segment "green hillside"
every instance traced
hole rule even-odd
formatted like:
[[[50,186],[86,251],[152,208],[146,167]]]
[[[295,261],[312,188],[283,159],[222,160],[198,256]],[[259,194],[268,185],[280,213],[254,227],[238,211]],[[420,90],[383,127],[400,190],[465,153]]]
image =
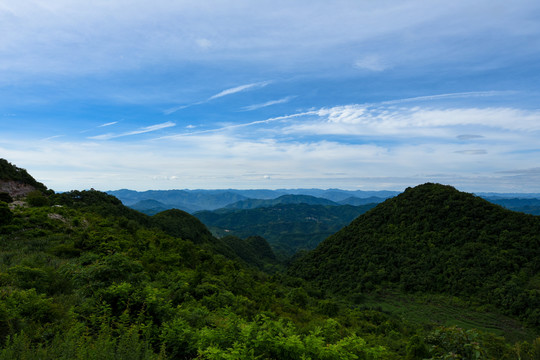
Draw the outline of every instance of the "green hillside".
[[[242,210],[230,209],[221,209],[214,211],[204,211],[193,214],[218,235],[233,235],[243,238],[251,236],[261,236],[266,239],[275,250],[285,256],[291,256],[298,251],[304,249],[313,249],[323,240],[347,225],[358,216],[372,208],[375,204],[356,206],[345,205],[341,206],[309,205],[305,204],[288,204]]]
[[[331,296],[316,284],[283,273],[263,272],[276,260],[264,238],[256,237],[218,240],[196,219],[183,211],[171,210],[151,217],[124,206],[115,197],[96,191],[73,191],[60,194],[46,193],[45,202],[22,201],[9,207],[1,202],[0,243],[0,359],[56,360],[61,359],[291,359],[449,359],[536,359],[540,354],[539,334],[529,331],[514,332],[516,320],[510,318],[502,327],[504,338],[492,333],[489,328],[474,329],[476,321],[465,322],[459,327],[442,324],[410,322],[384,303],[382,307],[375,298],[366,298],[360,306],[343,297]],[[453,311],[466,310],[465,314],[485,324],[490,321],[483,312],[481,318],[462,304],[450,304]]]
[[[37,181],[24,169],[12,164],[6,160],[0,157],[0,181],[14,181],[32,186],[37,190],[45,192],[48,188],[43,184]]]
[[[420,293],[443,294],[460,297],[479,304],[490,304],[506,314],[517,317],[533,327],[540,328],[540,217],[509,211],[470,194],[460,192],[449,186],[426,184],[407,189],[404,193],[386,201],[354,221],[348,226],[326,240],[315,250],[293,264],[289,272],[314,282],[323,288],[341,294],[367,294],[377,289],[396,288],[408,293]]]

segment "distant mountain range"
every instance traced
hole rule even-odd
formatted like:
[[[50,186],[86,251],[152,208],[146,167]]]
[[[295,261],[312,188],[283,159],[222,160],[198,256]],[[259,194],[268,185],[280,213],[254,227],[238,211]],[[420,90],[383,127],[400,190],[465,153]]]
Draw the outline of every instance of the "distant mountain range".
[[[153,215],[166,210],[176,208],[192,214],[199,211],[225,208],[232,209],[250,209],[273,206],[281,204],[298,204],[302,203],[313,205],[351,205],[356,206],[381,203],[388,198],[394,197],[400,193],[396,191],[364,191],[360,190],[352,191],[336,189],[288,189],[270,190],[266,189],[244,190],[231,189],[217,190],[152,190],[141,192],[123,189],[106,192],[121,200],[124,205],[149,215]],[[540,215],[540,194],[532,193],[523,194],[519,193],[478,193],[477,195],[495,204],[500,205],[508,209],[536,215]]]
[[[214,210],[226,207],[244,209],[285,204],[301,203],[325,205],[364,205],[370,203],[379,203],[390,197],[396,196],[400,192],[394,191],[351,191],[336,189],[289,189],[269,190],[265,189],[247,190],[226,189],[222,190],[152,190],[141,192],[132,190],[122,189],[123,190],[107,191],[107,193],[116,197],[125,205],[147,214],[152,215],[165,210],[175,208],[191,213],[204,210]]]

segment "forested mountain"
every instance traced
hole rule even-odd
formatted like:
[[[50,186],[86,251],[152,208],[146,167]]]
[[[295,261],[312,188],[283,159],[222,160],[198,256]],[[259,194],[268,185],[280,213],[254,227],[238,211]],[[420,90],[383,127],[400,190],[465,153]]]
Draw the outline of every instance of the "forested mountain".
[[[171,205],[165,204],[156,200],[143,200],[129,206],[131,208],[135,210],[139,211],[148,215],[154,215],[160,212],[171,209],[176,208],[175,206]]]
[[[375,204],[356,206],[345,205],[339,206],[310,205],[304,203],[300,204],[293,204],[277,205],[252,209],[241,210],[225,208],[213,211],[204,211],[193,214],[218,235],[235,235],[243,238],[256,235],[264,237],[280,255],[290,256],[302,249],[313,249],[324,239],[347,225],[358,216],[372,208]]]
[[[184,211],[169,210],[150,217],[125,206],[117,198],[98,191],[72,191],[60,194],[38,190],[39,195],[26,195],[13,202],[6,196],[0,196],[0,360],[15,359],[43,360],[72,359],[322,359],[328,360],[355,359],[537,359],[540,355],[538,328],[524,328],[514,319],[487,310],[482,303],[458,303],[455,296],[446,301],[430,297],[428,301],[448,304],[452,318],[439,323],[400,316],[378,303],[381,293],[376,293],[374,299],[333,295],[319,287],[320,279],[313,283],[279,272],[274,255],[265,239],[260,237],[215,239],[199,220]],[[502,293],[528,302],[530,298],[519,298],[525,288],[532,294],[538,285],[537,279],[528,276],[535,268],[522,253],[531,249],[517,244],[515,252],[501,253],[508,262],[496,264],[519,273],[508,282],[498,284]],[[328,289],[351,288],[344,277],[333,285],[322,282]],[[520,303],[520,309],[531,319],[535,304]],[[520,226],[535,229],[534,221],[520,219]],[[426,306],[417,299],[407,307],[417,306],[425,313]],[[522,263],[512,263],[514,256],[523,256]],[[470,265],[464,262],[461,267],[466,272]],[[511,243],[512,232],[503,241]],[[493,241],[488,230],[484,236]],[[474,324],[484,324],[479,331]]]
[[[275,199],[259,200],[261,199],[250,199],[244,200],[227,205],[225,208],[230,209],[251,209],[263,207],[269,207],[277,205],[294,204],[321,205],[326,205],[335,206],[340,204],[333,201],[308,195],[292,195],[283,195]]]
[[[460,192],[449,186],[434,184],[425,184],[407,190],[396,197],[388,200],[358,218],[348,226],[324,241],[315,250],[296,262],[290,269],[290,273],[314,282],[324,288],[341,294],[364,293],[387,287],[397,287],[406,292],[438,293],[461,297],[495,305],[502,311],[520,318],[533,326],[540,327],[540,217],[509,211],[470,194]]]

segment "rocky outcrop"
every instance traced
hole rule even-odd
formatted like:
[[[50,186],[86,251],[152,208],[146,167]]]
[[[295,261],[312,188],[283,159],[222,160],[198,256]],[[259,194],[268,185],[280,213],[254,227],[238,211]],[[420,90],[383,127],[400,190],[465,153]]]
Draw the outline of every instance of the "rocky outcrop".
[[[32,191],[37,190],[34,186],[20,182],[12,180],[0,180],[0,192],[5,192],[9,194],[13,199],[16,199],[24,197]]]

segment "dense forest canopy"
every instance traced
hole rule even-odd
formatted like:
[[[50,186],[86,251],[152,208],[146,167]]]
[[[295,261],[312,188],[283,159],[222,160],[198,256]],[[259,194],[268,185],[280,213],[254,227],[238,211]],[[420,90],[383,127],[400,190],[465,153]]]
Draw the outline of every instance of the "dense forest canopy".
[[[318,249],[296,262],[287,275],[264,237],[216,239],[195,217],[175,209],[151,217],[125,207],[118,199],[97,191],[73,191],[61,194],[45,193],[45,201],[0,205],[0,359],[406,359],[538,359],[540,351],[534,294],[538,294],[538,218],[513,214],[446,187],[431,185],[407,190],[402,198],[388,201],[355,220],[350,226],[325,241]],[[442,323],[402,316],[384,308],[382,287],[400,284],[408,309],[432,309],[432,304],[444,304],[485,325],[482,330],[450,320]],[[412,276],[428,268],[422,261],[407,259],[406,244],[415,256],[426,255],[425,241],[429,239],[428,250],[438,255],[425,260],[436,269],[415,280]],[[493,294],[495,305],[514,317],[509,317],[461,300],[471,297],[481,300]],[[449,257],[465,284],[452,272],[440,274],[439,284],[429,284],[438,274],[442,254]],[[405,297],[410,292],[440,292],[440,297],[428,297],[429,303]],[[357,248],[357,243],[385,243],[378,252],[368,246]],[[485,276],[488,271],[496,272],[479,285],[476,276]],[[413,228],[417,234],[417,245],[412,244]],[[522,318],[529,327],[525,328],[515,318]],[[469,227],[473,233],[465,232],[458,224]],[[438,222],[430,224],[431,216],[437,215]],[[464,284],[478,285],[468,290]],[[485,259],[475,255],[479,251]]]
[[[426,184],[407,190],[398,196],[388,200],[355,220],[348,226],[326,240],[315,250],[293,264],[290,272],[338,293],[368,292],[376,288],[395,286],[407,292],[424,292],[449,294],[496,305],[503,311],[518,317],[535,327],[540,326],[540,289],[539,285],[540,255],[540,217],[508,211],[473,195],[460,192],[449,186],[434,184]]]

